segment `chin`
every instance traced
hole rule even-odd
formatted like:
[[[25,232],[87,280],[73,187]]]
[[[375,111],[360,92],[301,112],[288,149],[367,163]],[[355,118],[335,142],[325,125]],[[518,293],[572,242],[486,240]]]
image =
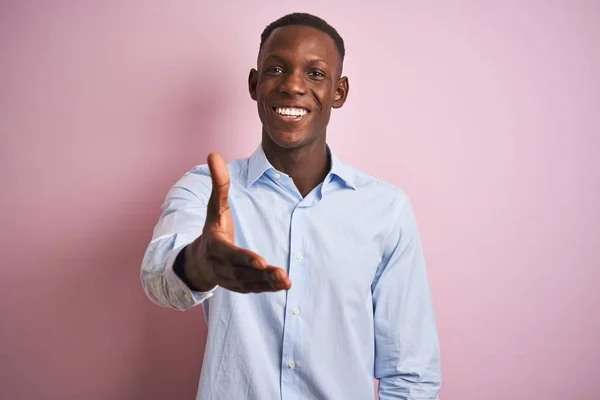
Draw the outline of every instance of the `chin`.
[[[305,132],[299,131],[272,131],[267,134],[275,144],[280,147],[286,149],[292,149],[296,148],[301,147],[310,141],[308,136]]]

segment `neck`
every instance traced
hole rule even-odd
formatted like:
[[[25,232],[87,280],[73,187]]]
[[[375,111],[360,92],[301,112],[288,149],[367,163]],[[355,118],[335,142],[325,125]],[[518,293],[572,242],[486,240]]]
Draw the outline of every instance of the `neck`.
[[[323,181],[330,169],[330,161],[328,156],[325,135],[323,135],[313,142],[303,147],[290,149],[283,148],[274,143],[268,135],[263,132],[263,137],[262,146],[268,160],[274,168],[290,176],[293,180],[302,197],[304,197]]]

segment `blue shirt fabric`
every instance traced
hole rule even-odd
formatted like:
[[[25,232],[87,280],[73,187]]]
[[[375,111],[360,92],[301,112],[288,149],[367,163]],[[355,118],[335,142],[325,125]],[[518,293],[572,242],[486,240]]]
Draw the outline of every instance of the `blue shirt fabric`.
[[[420,238],[410,202],[403,191],[341,162],[331,151],[331,169],[323,182],[303,198],[289,176],[272,167],[260,145],[251,157],[233,161],[228,166],[231,178],[229,200],[235,226],[235,244],[258,253],[270,264],[286,269],[292,282],[291,290],[272,293],[238,294],[219,287],[207,293],[194,292],[173,272],[173,263],[179,251],[201,235],[212,185],[207,165],[197,166],[183,176],[169,191],[142,263],[141,274],[142,285],[149,298],[158,305],[183,310],[202,304],[209,329],[197,400],[248,400],[374,399],[374,378],[379,379],[379,399],[437,399],[441,381],[440,357],[436,323]]]

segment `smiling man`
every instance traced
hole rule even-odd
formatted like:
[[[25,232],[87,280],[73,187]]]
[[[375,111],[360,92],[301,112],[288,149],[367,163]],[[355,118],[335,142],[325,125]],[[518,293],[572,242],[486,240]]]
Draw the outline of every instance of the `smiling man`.
[[[147,296],[158,305],[184,311],[202,303],[209,331],[197,400],[248,400],[373,399],[375,378],[379,379],[379,399],[437,399],[441,380],[438,338],[428,280],[418,230],[409,200],[402,190],[367,175],[340,161],[327,145],[326,133],[332,109],[342,107],[349,93],[349,81],[342,74],[345,46],[337,31],[320,18],[296,12],[271,23],[262,34],[256,69],[249,71],[249,90],[262,124],[262,143],[250,157],[226,164],[216,152],[209,155],[208,162],[189,171],[170,190],[142,264],[142,283]]]

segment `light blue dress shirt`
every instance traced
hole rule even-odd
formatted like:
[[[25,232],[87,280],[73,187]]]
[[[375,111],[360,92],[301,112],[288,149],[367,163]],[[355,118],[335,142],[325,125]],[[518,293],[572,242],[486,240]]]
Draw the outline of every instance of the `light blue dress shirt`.
[[[251,157],[234,161],[228,165],[231,177],[229,201],[234,220],[236,244],[260,254],[269,264],[286,269],[293,284],[289,291],[255,294],[239,294],[218,287],[209,293],[192,292],[172,270],[177,253],[201,234],[212,187],[207,165],[196,166],[170,189],[142,263],[141,280],[147,296],[158,305],[183,311],[202,303],[209,330],[197,400],[361,400],[374,398],[374,377],[378,379],[380,399],[437,399],[441,381],[439,343],[431,296],[419,234],[409,199],[400,189],[369,176],[341,162],[331,153],[332,167],[324,182],[303,198],[288,175],[274,169],[260,146]]]

